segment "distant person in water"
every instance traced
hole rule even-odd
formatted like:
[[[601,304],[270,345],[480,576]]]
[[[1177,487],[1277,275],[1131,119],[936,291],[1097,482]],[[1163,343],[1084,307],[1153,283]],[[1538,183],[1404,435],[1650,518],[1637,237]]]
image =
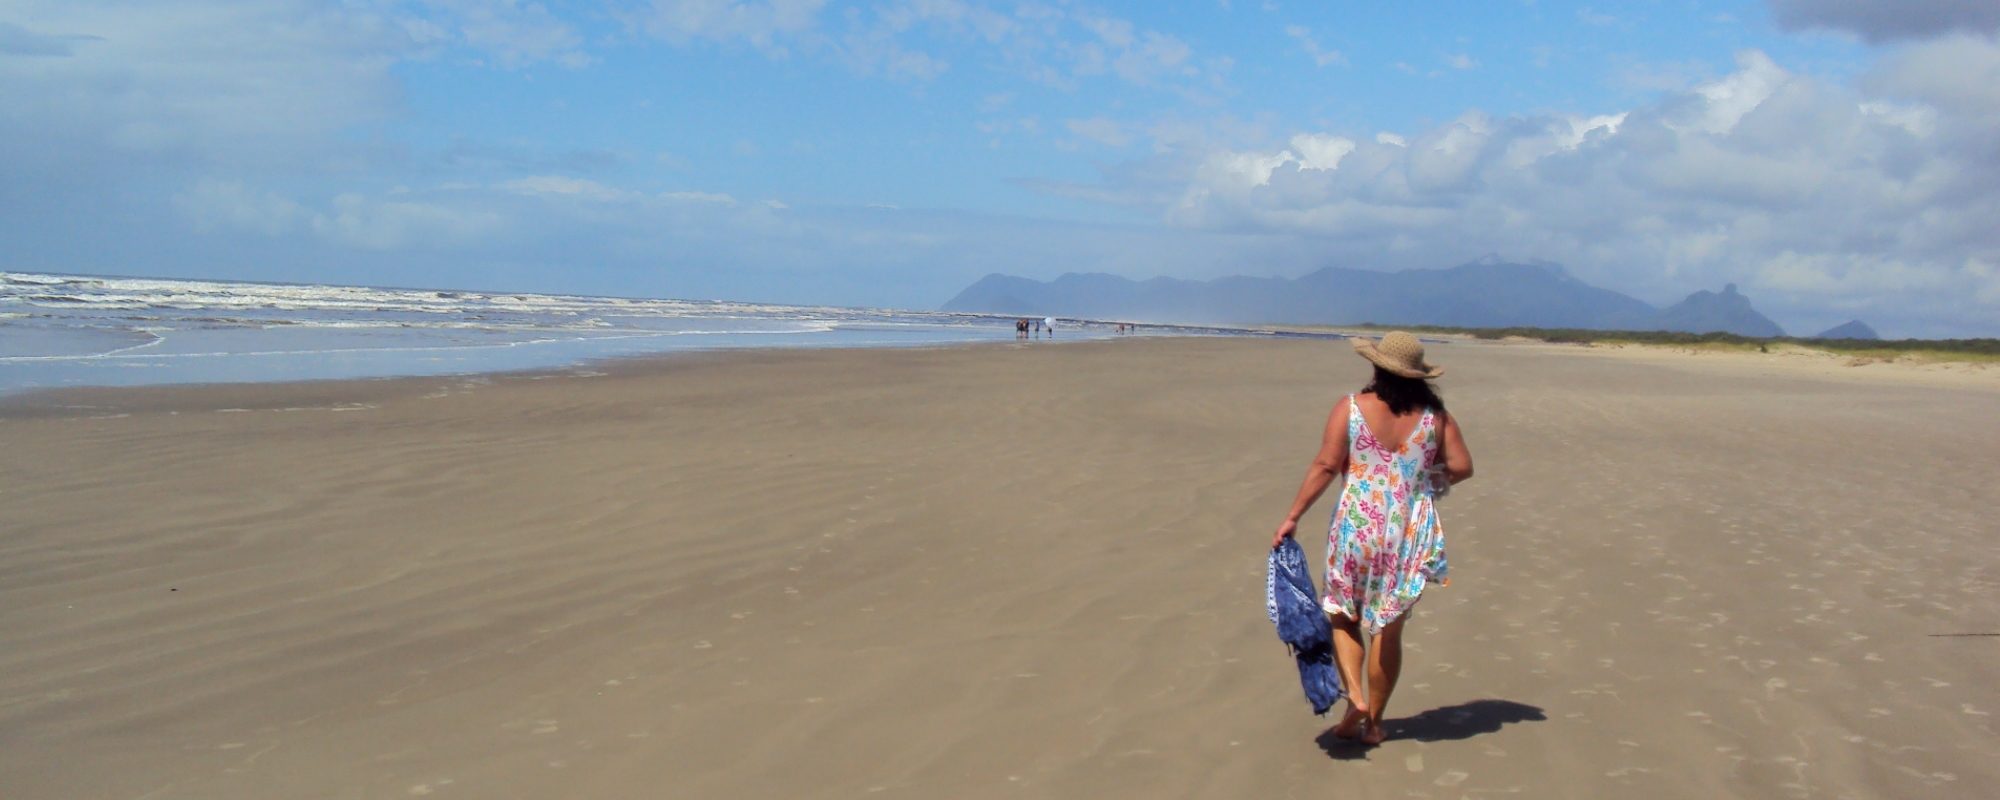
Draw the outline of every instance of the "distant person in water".
[[[1055,327],[1055,320],[1051,317],[1049,317],[1044,319],[1042,324],[1044,329],[1047,331],[1049,338],[1053,338]]]
[[[1017,339],[1026,339],[1028,336],[1028,320],[1025,318],[1017,318],[1015,325],[1016,325]]]
[[[1386,739],[1381,720],[1401,670],[1401,635],[1408,614],[1431,581],[1449,585],[1443,532],[1434,503],[1450,486],[1473,476],[1473,464],[1456,419],[1449,415],[1430,382],[1443,371],[1425,363],[1422,342],[1407,332],[1395,331],[1378,341],[1354,340],[1355,351],[1374,365],[1373,378],[1360,392],[1338,400],[1329,417],[1320,448],[1284,521],[1278,526],[1271,542],[1273,549],[1295,532],[1299,520],[1337,477],[1345,477],[1329,530],[1325,592],[1321,602],[1332,623],[1336,664],[1351,707],[1333,732],[1338,737],[1372,745]],[[1363,692],[1364,632],[1369,640],[1366,647],[1366,688]]]

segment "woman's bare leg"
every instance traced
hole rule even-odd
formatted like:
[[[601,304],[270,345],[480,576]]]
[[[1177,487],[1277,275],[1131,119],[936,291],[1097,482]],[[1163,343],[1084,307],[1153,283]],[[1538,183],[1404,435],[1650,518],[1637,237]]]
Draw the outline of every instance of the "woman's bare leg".
[[[1358,738],[1362,733],[1361,727],[1368,717],[1370,710],[1360,681],[1364,651],[1358,622],[1343,614],[1330,614],[1336,665],[1349,702],[1349,710],[1334,732],[1341,738]]]
[[[1387,737],[1381,727],[1382,716],[1400,674],[1402,656],[1401,635],[1407,614],[1386,626],[1373,638],[1368,660],[1369,701],[1367,708],[1367,729],[1362,736],[1363,741],[1372,744],[1382,742]]]

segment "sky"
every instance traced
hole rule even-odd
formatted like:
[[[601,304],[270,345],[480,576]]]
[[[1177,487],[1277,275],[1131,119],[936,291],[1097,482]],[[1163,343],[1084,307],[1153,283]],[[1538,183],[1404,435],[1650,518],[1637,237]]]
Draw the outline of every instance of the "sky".
[[[1295,276],[1321,268],[1436,269],[1488,256],[1559,264],[1575,277],[1661,305],[1732,282],[1789,331],[1805,335],[1857,316],[1893,337],[2000,336],[2000,2],[1985,0],[1506,2],[911,0],[263,0],[0,0],[0,269],[930,308],[991,271],[1044,279],[1075,271],[1146,277]]]

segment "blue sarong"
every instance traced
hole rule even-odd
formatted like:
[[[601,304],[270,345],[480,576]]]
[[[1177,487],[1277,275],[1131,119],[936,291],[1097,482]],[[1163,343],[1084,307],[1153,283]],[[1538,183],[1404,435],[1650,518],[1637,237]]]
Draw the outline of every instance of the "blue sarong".
[[[1287,537],[1270,552],[1267,573],[1267,613],[1280,638],[1294,655],[1304,692],[1315,714],[1323,715],[1344,696],[1332,653],[1331,627],[1319,602],[1314,584],[1307,568],[1303,550],[1293,537]]]

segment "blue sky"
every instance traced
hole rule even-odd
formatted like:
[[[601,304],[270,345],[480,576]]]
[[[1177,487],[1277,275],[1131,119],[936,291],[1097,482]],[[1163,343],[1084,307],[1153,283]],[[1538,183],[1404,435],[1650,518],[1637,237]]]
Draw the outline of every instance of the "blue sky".
[[[0,268],[933,307],[988,271],[1048,278],[1071,270],[1202,279],[1230,274],[1295,275],[1326,266],[1388,269],[1445,267],[1489,254],[1559,263],[1581,278],[1660,304],[1733,281],[1789,330],[1805,334],[1857,315],[1893,335],[2000,335],[2000,152],[2000,11],[1953,0],[1830,2],[1447,3],[1271,2],[1103,3],[995,0],[621,0],[606,3],[443,0],[65,2],[5,0],[0,14]]]

